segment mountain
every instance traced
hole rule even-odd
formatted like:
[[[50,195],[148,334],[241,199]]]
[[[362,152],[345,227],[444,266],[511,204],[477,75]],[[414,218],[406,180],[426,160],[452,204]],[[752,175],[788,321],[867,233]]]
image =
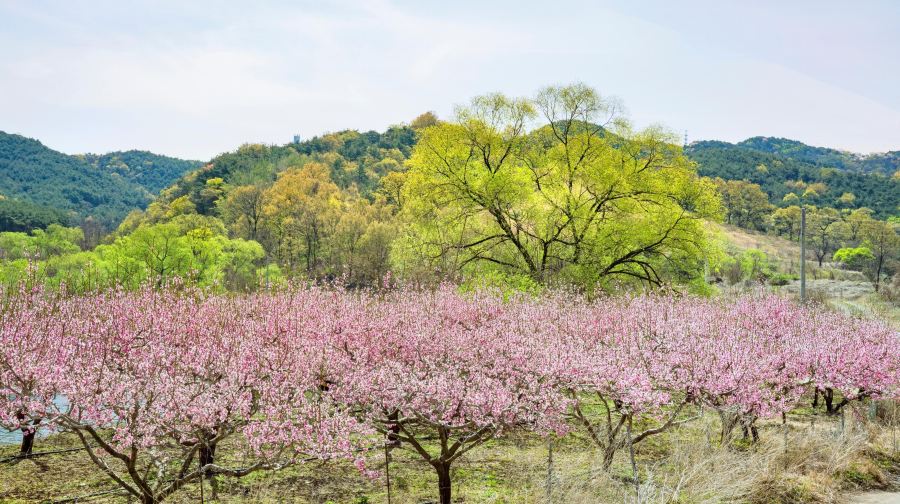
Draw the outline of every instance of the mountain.
[[[408,126],[391,126],[385,132],[346,130],[326,134],[280,146],[271,145],[247,144],[232,152],[221,154],[202,167],[187,173],[160,193],[159,203],[168,203],[179,197],[186,197],[195,207],[198,213],[206,215],[215,214],[214,202],[221,194],[208,182],[217,181],[224,183],[224,190],[244,185],[269,185],[287,168],[301,166],[311,161],[323,163],[328,167],[331,179],[342,189],[354,186],[365,196],[370,196],[377,188],[382,177],[391,172],[404,171],[403,166],[417,140],[417,135],[414,129]]]
[[[813,147],[791,140],[755,137],[736,144],[719,141],[699,141],[686,146],[685,153],[698,164],[701,175],[729,180],[746,180],[760,185],[774,205],[787,206],[793,198],[784,201],[785,196],[792,193],[812,205],[836,207],[869,207],[880,218],[898,214],[900,202],[900,178],[891,175],[900,169],[900,151],[873,156],[864,156],[831,149]],[[853,194],[853,198],[846,197],[845,193]]]
[[[810,146],[795,140],[780,138],[758,136],[739,142],[737,146],[753,150],[775,154],[788,158],[821,166],[863,173],[879,173],[889,176],[900,169],[900,151],[870,154],[866,155],[828,148]]]
[[[167,186],[184,173],[199,166],[199,162],[185,161],[140,151],[117,152],[105,155],[72,156],[50,149],[36,140],[17,135],[0,132],[0,201],[0,230],[27,230],[56,222],[75,225],[90,217],[104,229],[112,229],[132,210],[146,207],[160,189]]]
[[[177,179],[186,173],[201,166],[201,162],[180,159],[156,154],[146,151],[131,150],[127,151],[118,151],[100,155],[94,154],[76,155],[96,168],[117,174],[126,180],[142,187],[150,194],[154,196]]]

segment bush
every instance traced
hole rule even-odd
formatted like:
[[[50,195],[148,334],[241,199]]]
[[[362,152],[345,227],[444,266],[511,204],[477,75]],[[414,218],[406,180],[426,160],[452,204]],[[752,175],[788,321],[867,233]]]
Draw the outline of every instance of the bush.
[[[783,286],[788,284],[793,281],[798,279],[797,275],[785,273],[773,273],[769,278],[769,283],[774,286]]]

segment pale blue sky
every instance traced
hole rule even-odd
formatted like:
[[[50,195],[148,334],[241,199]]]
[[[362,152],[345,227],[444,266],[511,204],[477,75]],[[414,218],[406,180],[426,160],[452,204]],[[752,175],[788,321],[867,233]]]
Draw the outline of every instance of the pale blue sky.
[[[900,1],[583,1],[434,2],[394,0],[322,2],[0,1],[0,130],[36,137],[49,146],[70,153],[138,149],[203,160],[247,142],[287,143],[295,132],[306,137],[344,128],[381,130],[430,109],[447,118],[454,105],[490,91],[527,96],[544,85],[581,81],[622,100],[637,126],[659,123],[695,139],[739,140],[757,135],[790,137],[814,144],[863,152],[900,150]]]

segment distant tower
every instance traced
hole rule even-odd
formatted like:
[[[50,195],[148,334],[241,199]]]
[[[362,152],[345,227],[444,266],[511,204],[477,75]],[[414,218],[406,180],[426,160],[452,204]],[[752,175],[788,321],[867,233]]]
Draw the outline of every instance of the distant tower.
[[[299,144],[301,141],[301,136],[300,134],[297,134],[293,135],[293,143],[295,144]]]
[[[688,132],[686,129],[684,132],[684,142],[683,147],[687,147],[688,143]]]

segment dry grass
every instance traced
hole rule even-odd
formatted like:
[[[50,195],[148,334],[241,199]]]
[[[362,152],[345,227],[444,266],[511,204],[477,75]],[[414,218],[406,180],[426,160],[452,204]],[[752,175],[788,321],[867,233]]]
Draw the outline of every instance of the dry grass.
[[[761,425],[761,442],[752,446],[740,441],[720,447],[718,418],[712,413],[665,435],[652,438],[637,447],[641,503],[651,504],[698,503],[838,503],[847,490],[887,487],[890,473],[900,468],[895,431],[888,425],[900,418],[895,404],[876,410],[878,421],[868,420],[869,410],[863,407],[847,415],[843,433],[838,417],[827,417],[800,410],[791,415],[786,427],[774,422]],[[632,471],[626,449],[619,453],[610,474],[599,468],[600,456],[577,430],[571,436],[553,442],[553,464],[548,472],[548,440],[532,435],[514,435],[495,440],[472,452],[454,466],[454,494],[458,502],[507,504],[582,503],[636,503]],[[219,481],[219,502],[374,504],[387,502],[384,479],[366,480],[350,464],[307,464],[276,473],[261,472],[240,480]],[[0,467],[0,502],[45,502],[114,488],[81,453],[49,456]],[[412,453],[398,450],[391,465],[393,504],[419,504],[435,500],[436,479],[428,467]],[[192,485],[170,502],[200,502],[200,486]],[[39,450],[72,445],[73,440],[60,436],[40,442]],[[125,502],[122,496],[102,495],[78,502]],[[373,454],[369,461],[371,468],[383,469],[383,455]],[[0,457],[13,451],[13,447],[0,447]],[[205,485],[205,498],[209,498],[210,486]]]

